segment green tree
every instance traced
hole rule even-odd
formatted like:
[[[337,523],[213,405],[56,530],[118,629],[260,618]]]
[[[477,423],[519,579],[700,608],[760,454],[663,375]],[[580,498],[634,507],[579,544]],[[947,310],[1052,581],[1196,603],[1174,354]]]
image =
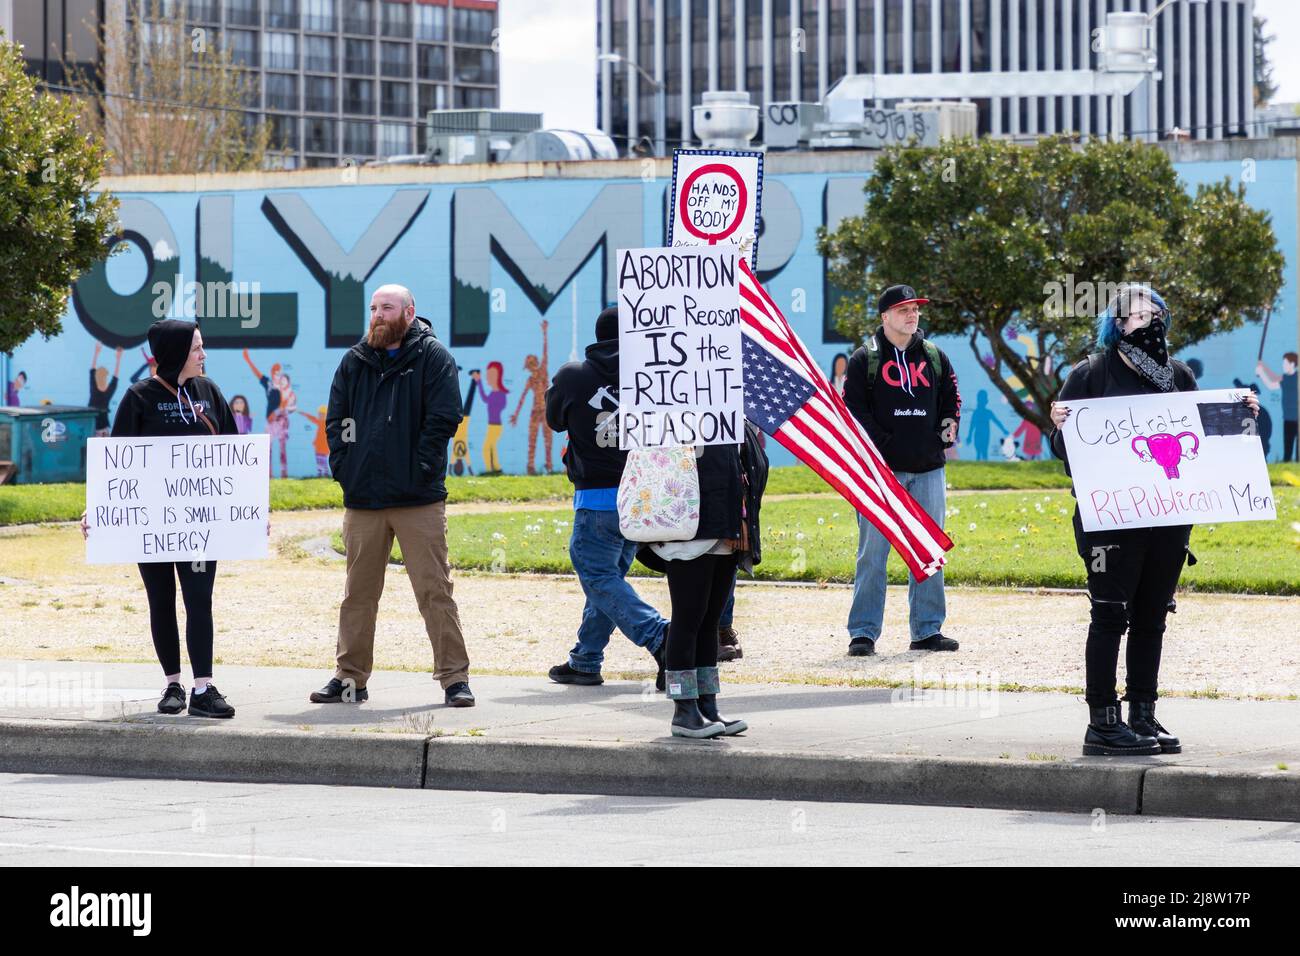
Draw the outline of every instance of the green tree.
[[[865,215],[845,219],[834,233],[819,229],[818,249],[829,261],[831,282],[845,293],[833,313],[840,330],[856,342],[878,326],[874,298],[887,285],[906,282],[931,299],[922,319],[930,334],[964,335],[975,358],[1018,414],[1048,429],[1048,408],[1063,382],[1064,367],[1085,356],[1095,340],[1095,320],[1119,282],[1146,282],[1163,294],[1174,316],[1169,342],[1174,350],[1267,317],[1278,297],[1284,262],[1266,214],[1246,204],[1243,189],[1227,180],[1187,193],[1163,150],[1146,144],[1092,141],[1081,147],[1061,136],[1025,147],[994,139],[950,140],[935,148],[895,148],[882,154],[865,186]]]
[[[1265,34],[1267,24],[1264,18],[1255,15],[1253,19],[1253,31],[1254,87],[1254,101],[1256,106],[1268,105],[1279,89],[1274,81],[1273,67],[1268,55],[1267,47],[1276,40],[1276,34]]]
[[[78,131],[76,106],[53,96],[37,93],[33,79],[25,74],[19,49],[0,38],[0,351],[12,351],[37,331],[48,338],[59,333],[71,284],[105,253],[105,244],[115,230],[116,201],[108,195],[94,193],[106,159],[101,144]]]

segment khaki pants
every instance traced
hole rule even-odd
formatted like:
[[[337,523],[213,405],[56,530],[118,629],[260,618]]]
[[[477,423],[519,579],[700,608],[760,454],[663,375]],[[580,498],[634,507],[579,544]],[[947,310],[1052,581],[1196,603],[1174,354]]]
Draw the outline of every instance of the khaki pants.
[[[346,584],[339,616],[336,677],[342,680],[352,679],[357,687],[366,687],[372,669],[376,618],[394,535],[401,547],[403,559],[433,651],[435,677],[443,688],[468,679],[468,659],[449,572],[445,501],[427,505],[370,510],[345,508],[343,530],[347,561]]]

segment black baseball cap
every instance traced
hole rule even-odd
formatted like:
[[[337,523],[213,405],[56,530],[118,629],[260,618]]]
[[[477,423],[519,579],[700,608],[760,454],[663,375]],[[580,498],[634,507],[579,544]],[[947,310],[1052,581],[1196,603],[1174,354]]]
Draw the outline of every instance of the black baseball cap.
[[[895,285],[886,289],[880,296],[878,300],[878,314],[882,314],[890,309],[899,305],[910,303],[925,304],[929,303],[929,299],[918,296],[914,288],[908,285]]]

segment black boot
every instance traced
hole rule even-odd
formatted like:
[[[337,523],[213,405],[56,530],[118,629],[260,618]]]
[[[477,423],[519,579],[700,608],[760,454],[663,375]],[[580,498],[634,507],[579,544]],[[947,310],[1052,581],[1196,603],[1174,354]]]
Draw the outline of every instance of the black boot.
[[[675,710],[671,726],[671,735],[699,739],[715,737],[724,733],[725,727],[720,721],[708,719],[701,713],[698,700],[693,698],[674,700]]]
[[[698,699],[699,710],[705,719],[721,723],[724,727],[723,735],[727,736],[739,734],[748,729],[747,722],[742,719],[729,719],[719,714],[717,706],[717,697],[713,694],[705,694],[701,693]]]
[[[1100,707],[1090,706],[1090,722],[1086,732],[1083,750],[1085,756],[1109,756],[1156,755],[1162,751],[1155,737],[1139,735],[1121,720],[1121,704],[1116,700]]]
[[[737,632],[730,626],[718,626],[718,662],[726,662],[743,658],[743,651],[740,645]]]
[[[1163,754],[1181,754],[1180,740],[1168,732],[1155,717],[1155,702],[1145,702],[1129,701],[1129,724],[1135,733],[1145,736],[1153,736],[1157,741]]]

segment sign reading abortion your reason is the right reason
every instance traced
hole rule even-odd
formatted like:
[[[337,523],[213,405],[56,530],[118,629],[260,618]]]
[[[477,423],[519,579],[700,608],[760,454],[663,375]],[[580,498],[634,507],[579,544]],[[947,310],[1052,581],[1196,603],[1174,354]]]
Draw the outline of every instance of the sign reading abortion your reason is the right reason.
[[[1238,390],[1211,390],[1061,402],[1072,411],[1062,431],[1084,531],[1276,519],[1276,511],[1262,445],[1252,415]]]

